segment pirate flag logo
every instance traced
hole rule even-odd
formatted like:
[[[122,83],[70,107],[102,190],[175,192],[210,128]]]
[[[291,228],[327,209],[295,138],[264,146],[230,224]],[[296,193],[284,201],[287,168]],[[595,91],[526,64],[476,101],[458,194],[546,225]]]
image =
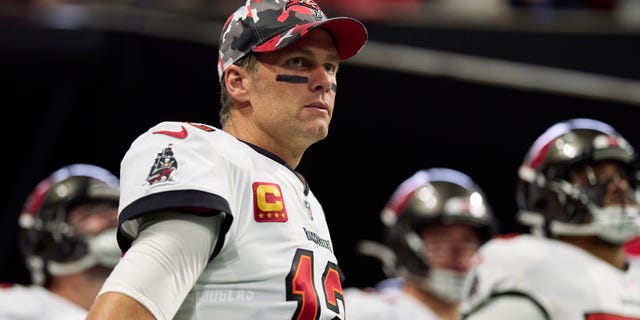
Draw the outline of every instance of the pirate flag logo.
[[[174,182],[174,174],[178,168],[178,161],[175,159],[173,149],[173,144],[169,144],[168,146],[158,153],[156,158],[152,166],[146,181],[151,186],[158,183]]]

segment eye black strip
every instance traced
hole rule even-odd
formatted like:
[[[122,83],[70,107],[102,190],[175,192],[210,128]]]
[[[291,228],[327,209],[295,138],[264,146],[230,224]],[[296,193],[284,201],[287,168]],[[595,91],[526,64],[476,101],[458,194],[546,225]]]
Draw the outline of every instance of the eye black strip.
[[[279,81],[293,83],[307,83],[309,82],[309,78],[307,77],[291,75],[278,74],[275,81]]]
[[[308,77],[298,76],[292,75],[280,74],[276,76],[276,81],[286,82],[293,83],[306,83],[310,82]],[[337,92],[337,84],[332,82],[331,86],[331,90],[335,92]]]

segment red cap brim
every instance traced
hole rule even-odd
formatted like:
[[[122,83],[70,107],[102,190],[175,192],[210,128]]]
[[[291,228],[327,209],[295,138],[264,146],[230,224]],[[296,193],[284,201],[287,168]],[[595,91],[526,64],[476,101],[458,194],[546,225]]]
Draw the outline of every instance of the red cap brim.
[[[355,19],[347,17],[336,17],[308,25],[295,27],[306,27],[307,32],[313,29],[320,28],[327,30],[331,33],[335,41],[338,54],[341,60],[345,60],[350,58],[359,52],[364,46],[367,40],[368,36],[366,28],[362,23]],[[287,38],[281,41],[282,36],[289,34],[292,29],[288,29],[257,46],[252,50],[255,52],[268,52],[277,50],[284,47],[303,36],[301,32],[296,36]]]

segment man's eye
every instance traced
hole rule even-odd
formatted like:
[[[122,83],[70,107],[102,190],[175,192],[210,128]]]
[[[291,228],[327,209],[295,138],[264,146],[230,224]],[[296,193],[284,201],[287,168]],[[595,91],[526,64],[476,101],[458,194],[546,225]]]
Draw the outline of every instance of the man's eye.
[[[332,64],[325,64],[325,69],[328,74],[335,74],[337,70],[337,66]]]
[[[289,64],[296,67],[304,66],[304,60],[301,58],[292,58],[291,60],[290,58]]]

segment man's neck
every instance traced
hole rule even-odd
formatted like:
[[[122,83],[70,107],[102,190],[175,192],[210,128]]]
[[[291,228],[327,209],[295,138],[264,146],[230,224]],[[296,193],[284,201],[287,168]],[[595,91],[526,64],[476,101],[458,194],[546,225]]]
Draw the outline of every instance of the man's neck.
[[[299,151],[298,149],[284,143],[285,142],[280,143],[276,140],[265,134],[256,134],[245,126],[237,126],[230,120],[223,128],[223,130],[238,139],[256,146],[265,150],[273,154],[288,164],[291,168],[295,169],[301,161],[303,153],[306,149]]]

